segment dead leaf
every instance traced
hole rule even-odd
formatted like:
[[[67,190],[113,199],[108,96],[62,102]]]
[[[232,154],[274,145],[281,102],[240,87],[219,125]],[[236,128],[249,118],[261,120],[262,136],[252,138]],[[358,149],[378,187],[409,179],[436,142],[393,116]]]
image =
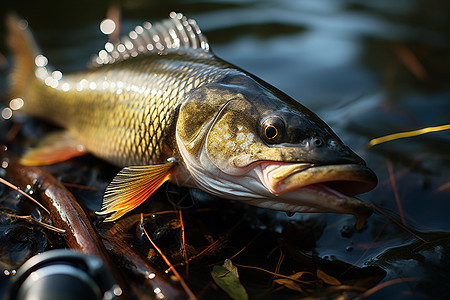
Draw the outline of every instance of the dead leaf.
[[[150,260],[157,254],[156,250],[152,248],[150,248],[147,255],[147,259]]]
[[[281,279],[277,279],[273,281],[275,282],[286,287],[287,288],[303,293],[304,292],[302,288],[301,288],[299,284],[294,281],[290,279],[287,279],[283,278]]]
[[[224,262],[223,267],[224,267],[234,274],[236,277],[237,278],[239,279],[239,276],[237,267],[233,265],[230,259],[226,259]]]
[[[312,274],[309,272],[297,272],[297,273],[287,276],[282,276],[286,278],[283,278],[274,280],[274,282],[275,282],[286,287],[287,288],[303,293],[304,291],[300,285],[300,283],[309,285],[312,283],[308,282],[299,280],[299,278],[303,276],[305,274]]]
[[[341,282],[333,276],[329,275],[320,269],[317,269],[317,278],[321,279],[324,283],[335,286],[341,285]]]
[[[182,227],[180,219],[174,219],[170,221],[168,225],[169,225],[170,229],[177,229]]]
[[[309,272],[298,272],[292,275],[288,276],[287,277],[287,278],[295,280],[297,280],[305,274],[312,274]]]

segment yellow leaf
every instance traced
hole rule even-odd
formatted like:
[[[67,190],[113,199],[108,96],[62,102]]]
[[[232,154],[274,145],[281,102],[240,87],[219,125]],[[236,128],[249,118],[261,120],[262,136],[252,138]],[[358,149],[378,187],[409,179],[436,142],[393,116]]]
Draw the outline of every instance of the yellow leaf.
[[[302,276],[305,274],[312,274],[309,272],[298,272],[294,274],[286,277],[287,278],[295,280],[297,280]]]
[[[341,282],[333,276],[329,275],[320,269],[317,269],[317,278],[321,279],[324,283],[335,286],[341,285]]]
[[[273,281],[275,282],[286,287],[287,288],[303,293],[304,292],[302,288],[294,281],[290,279],[286,279],[282,278],[283,279],[277,279]]]
[[[152,248],[150,248],[147,255],[147,259],[150,260],[156,255],[156,250]]]

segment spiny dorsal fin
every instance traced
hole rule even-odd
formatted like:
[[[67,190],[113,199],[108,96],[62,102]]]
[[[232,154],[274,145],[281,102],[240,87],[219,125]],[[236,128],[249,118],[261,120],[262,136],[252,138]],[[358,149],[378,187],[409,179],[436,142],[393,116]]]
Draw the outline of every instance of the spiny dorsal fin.
[[[189,19],[180,13],[171,12],[168,19],[152,24],[146,21],[142,26],[138,26],[126,36],[121,38],[119,42],[114,44],[109,42],[105,44],[105,49],[99,51],[98,55],[93,58],[93,64],[96,65],[110,64],[114,62],[137,56],[142,53],[163,52],[172,49],[190,48],[193,49],[201,49],[207,52],[210,51],[209,43],[206,38],[202,33],[195,20]]]

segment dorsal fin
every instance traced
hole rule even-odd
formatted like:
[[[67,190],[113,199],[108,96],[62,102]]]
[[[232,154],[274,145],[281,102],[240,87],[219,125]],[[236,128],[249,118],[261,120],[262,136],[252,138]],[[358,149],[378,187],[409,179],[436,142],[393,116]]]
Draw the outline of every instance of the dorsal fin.
[[[99,51],[98,55],[93,58],[93,64],[96,65],[110,64],[118,61],[137,56],[142,53],[162,52],[173,49],[180,49],[184,48],[199,49],[209,52],[210,50],[209,44],[206,38],[202,33],[195,20],[189,19],[180,13],[171,12],[168,19],[152,24],[146,21],[142,26],[138,26],[126,36],[121,38],[119,42],[114,44],[110,42],[105,44],[105,49]]]

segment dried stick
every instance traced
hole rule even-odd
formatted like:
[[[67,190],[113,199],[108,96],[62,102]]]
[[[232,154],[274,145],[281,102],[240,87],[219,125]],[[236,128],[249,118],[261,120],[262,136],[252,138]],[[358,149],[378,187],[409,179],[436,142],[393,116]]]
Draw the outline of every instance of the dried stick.
[[[143,215],[141,212],[141,222],[140,224],[143,231],[146,236],[150,242],[157,252],[158,252],[169,267],[169,268],[177,278],[191,300],[197,299],[197,298],[190,289],[187,285],[184,280],[173,266],[168,259],[156,245],[148,234],[143,225]]]
[[[26,216],[8,213],[0,210],[0,214],[1,214],[13,220],[18,220],[25,221],[31,224],[40,226],[58,233],[65,233],[65,230],[56,227],[42,222],[35,219],[28,215]]]
[[[2,178],[0,178],[0,183],[2,183],[10,188],[15,190],[29,199],[41,208],[48,214],[50,214],[50,212],[41,204],[36,200],[29,195],[22,191],[20,187],[16,186]]]
[[[36,167],[24,166],[20,164],[17,160],[9,155],[6,151],[2,151],[0,154],[2,160],[8,162],[7,175],[20,185],[25,186],[31,183],[36,187],[36,191],[44,205],[50,212],[50,218],[55,226],[65,230],[63,236],[68,247],[83,253],[93,255],[100,257],[112,273],[116,282],[119,286],[125,287],[123,280],[115,266],[107,254],[106,250],[102,242],[89,219],[84,211],[73,195],[61,184],[61,182],[44,170]],[[123,288],[122,289],[121,299],[131,299],[127,291]]]

